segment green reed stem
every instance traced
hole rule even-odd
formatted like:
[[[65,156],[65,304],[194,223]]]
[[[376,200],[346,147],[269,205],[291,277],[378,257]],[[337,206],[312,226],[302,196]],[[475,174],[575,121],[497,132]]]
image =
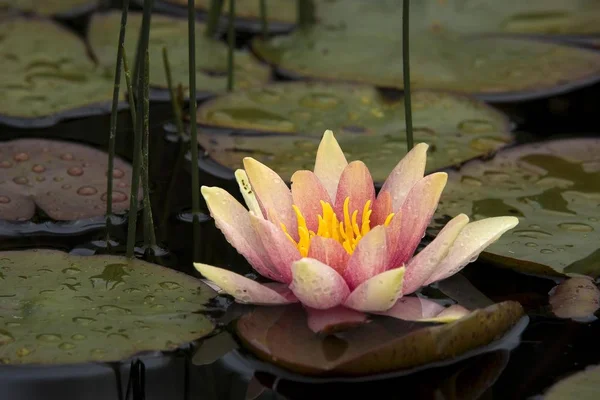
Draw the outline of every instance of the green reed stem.
[[[297,0],[297,24],[298,28],[308,28],[316,22],[315,7],[313,0]]]
[[[224,4],[224,0],[211,0],[204,35],[211,38],[214,37],[217,31]]]
[[[267,11],[266,0],[260,0],[260,10],[261,26],[262,36],[263,40],[266,40],[268,36],[268,26]]]
[[[142,153],[142,178],[144,213],[144,237],[145,247],[156,248],[156,240],[152,212],[150,195],[149,172],[149,88],[149,53],[147,48],[145,54],[144,67],[143,86],[144,90],[143,103],[143,120],[142,130],[143,134]]]
[[[113,174],[115,153],[116,141],[116,135],[118,112],[118,105],[120,98],[121,67],[123,55],[123,45],[125,38],[128,13],[129,4],[129,0],[124,0],[122,5],[121,26],[118,41],[117,60],[116,58],[115,76],[111,112],[108,151],[107,184],[107,197],[106,220],[107,232],[106,230],[107,246],[110,242],[110,235],[111,217],[113,213],[113,202],[112,200],[114,179]]]
[[[162,51],[164,67],[170,96],[170,100],[177,130],[180,139],[184,139],[185,137],[182,113],[181,109],[182,105],[178,101],[172,79],[172,76],[167,48],[163,47]]]
[[[229,7],[228,30],[227,34],[228,48],[227,71],[227,89],[229,92],[233,91],[234,83],[234,61],[235,39],[235,0],[229,0],[230,8]]]
[[[194,243],[198,243],[200,239],[200,228],[198,216],[200,212],[200,193],[199,180],[198,157],[197,124],[196,118],[197,110],[196,87],[196,60],[195,13],[194,0],[188,0],[188,18],[189,74],[189,100],[190,130],[191,162],[191,172],[193,227],[193,239]],[[197,255],[195,250],[194,255],[194,261],[197,261]]]
[[[140,181],[142,157],[143,132],[141,128],[143,123],[143,109],[145,89],[143,86],[138,84],[136,88],[137,94],[136,109],[136,118],[134,134],[133,166],[132,177],[127,242],[127,257],[132,258],[134,254],[136,237],[138,204],[138,196]],[[142,25],[140,33],[140,43],[138,50],[136,62],[140,59],[140,54],[146,54],[148,47],[151,16],[153,5],[153,0],[144,0],[143,10]],[[139,83],[139,77],[144,76],[143,71],[145,68],[144,62],[138,62],[139,68],[135,73],[134,79]]]
[[[129,106],[132,124],[133,131],[135,132],[136,128],[136,108],[135,103],[134,92],[132,84],[132,78],[130,69],[129,69],[127,56],[123,45],[122,53],[123,67],[123,71],[125,75],[128,97]]]
[[[407,151],[411,150],[413,146],[413,135],[412,114],[411,95],[410,72],[409,32],[409,8],[410,0],[403,0],[402,26],[403,30],[402,45],[403,67],[404,98],[406,131]]]

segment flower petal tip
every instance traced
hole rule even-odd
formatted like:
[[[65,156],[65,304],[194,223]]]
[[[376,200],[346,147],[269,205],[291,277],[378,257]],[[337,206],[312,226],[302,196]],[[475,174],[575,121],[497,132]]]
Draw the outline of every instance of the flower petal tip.
[[[348,286],[340,274],[332,268],[325,264],[315,259],[307,258],[302,258],[292,264],[292,275],[293,279],[290,288],[296,297],[306,306],[317,309],[326,309],[338,306],[347,298],[350,292]]]
[[[349,295],[344,305],[347,307],[358,311],[369,312],[383,312],[389,309],[396,303],[402,292],[403,281],[406,269],[403,267],[389,270],[374,276],[361,284]]]

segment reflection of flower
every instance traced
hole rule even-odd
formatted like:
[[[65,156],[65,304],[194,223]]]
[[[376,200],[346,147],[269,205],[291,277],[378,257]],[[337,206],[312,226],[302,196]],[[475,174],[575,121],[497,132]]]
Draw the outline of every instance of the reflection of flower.
[[[447,179],[447,173],[435,173],[424,177],[427,144],[417,144],[395,167],[376,196],[373,182],[367,166],[361,160],[348,163],[332,132],[326,130],[317,152],[314,172],[304,170],[293,173],[291,191],[274,171],[252,158],[244,158],[244,170],[236,170],[236,176],[249,211],[224,190],[216,187],[203,187],[202,192],[217,226],[229,241],[261,275],[281,283],[261,284],[225,269],[197,263],[195,268],[239,302],[258,304],[281,304],[299,301],[316,315],[322,316],[325,309],[332,310],[330,317],[334,319],[336,314],[345,320],[365,318],[363,314],[353,313],[347,309],[409,318],[411,313],[402,308],[406,301],[397,301],[404,295],[414,292],[422,286],[443,279],[456,273],[503,233],[517,225],[518,219],[514,217],[494,217],[470,223],[466,215],[460,214],[449,222],[430,245],[412,257],[432,217]],[[448,318],[464,315],[464,311],[449,313]]]

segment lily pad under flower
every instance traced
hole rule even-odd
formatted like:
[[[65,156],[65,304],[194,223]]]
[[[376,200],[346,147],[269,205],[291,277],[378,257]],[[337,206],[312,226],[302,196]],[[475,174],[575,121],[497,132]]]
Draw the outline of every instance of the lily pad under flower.
[[[291,191],[274,171],[252,158],[244,158],[244,170],[236,170],[236,176],[249,211],[223,189],[215,187],[203,187],[202,192],[217,226],[229,241],[262,276],[278,282],[262,284],[227,270],[200,263],[194,264],[196,269],[239,302],[267,305],[301,302],[308,310],[310,327],[316,331],[350,321],[360,322],[360,313],[376,313],[404,319],[421,319],[408,309],[412,303],[404,301],[403,296],[414,292],[422,286],[441,280],[456,273],[505,232],[519,224],[516,217],[495,217],[471,223],[466,215],[460,214],[450,221],[434,241],[418,254],[414,255],[436,208],[448,175],[442,172],[424,176],[427,144],[418,144],[395,166],[376,197],[373,181],[367,166],[361,161],[347,162],[343,152],[331,131],[326,131],[317,152],[314,171],[301,170],[293,174]],[[454,307],[426,317],[446,321],[461,318],[468,310]],[[324,318],[321,310],[329,310]]]

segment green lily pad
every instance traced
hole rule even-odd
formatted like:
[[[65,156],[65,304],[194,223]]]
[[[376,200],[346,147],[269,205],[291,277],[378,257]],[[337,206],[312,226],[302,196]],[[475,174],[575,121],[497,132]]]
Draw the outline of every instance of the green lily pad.
[[[0,252],[0,270],[2,306],[0,310],[0,360],[6,364],[67,364],[91,361],[118,361],[145,351],[164,351],[173,349],[209,334],[214,328],[213,323],[202,313],[208,300],[214,296],[214,292],[200,281],[172,270],[138,260],[115,256],[78,256],[51,250]]]
[[[78,13],[81,10],[86,10],[94,8],[98,5],[99,0],[0,0],[0,9],[5,8],[14,8],[23,11],[45,16],[59,16]]]
[[[569,400],[573,399],[582,400],[596,400],[600,395],[600,366],[591,366],[564,379],[555,384],[545,393],[544,398],[546,400]]]
[[[573,89],[600,79],[600,53],[559,44],[521,38],[470,34],[466,35],[454,26],[432,29],[424,4],[414,12],[419,14],[411,24],[413,28],[411,35],[411,80],[414,88],[439,89],[479,95],[487,100],[509,101],[540,97]],[[380,1],[373,3],[349,0],[333,2],[327,8],[320,11],[321,23],[285,36],[278,36],[266,41],[259,37],[254,38],[253,48],[260,57],[278,67],[282,72],[312,78],[358,82],[399,89],[403,88],[402,70],[402,38],[398,25],[401,20],[401,8],[398,2]]]
[[[464,318],[448,324],[440,325],[410,322],[387,318],[380,319],[337,335],[320,336],[312,332],[308,327],[304,310],[298,305],[282,307],[258,308],[240,318],[236,324],[236,331],[244,346],[259,358],[293,372],[311,376],[362,376],[406,369],[458,357],[469,351],[488,344],[500,338],[514,326],[524,314],[522,307],[517,302],[503,302],[473,312]]]
[[[293,172],[299,169],[312,169],[319,141],[326,129],[332,129],[348,158],[363,160],[370,168],[375,181],[382,183],[401,157],[406,153],[404,110],[403,100],[387,100],[380,92],[370,86],[310,83],[279,83],[222,96],[206,102],[199,108],[197,119],[201,125],[223,128],[232,128],[239,131],[228,135],[202,128],[198,139],[213,160],[231,170],[241,167],[243,156],[252,156],[266,163],[288,180]],[[430,171],[465,161],[493,151],[511,141],[509,122],[505,116],[480,102],[460,96],[442,92],[415,91],[412,98],[414,135],[416,143],[421,141],[431,144],[427,166]],[[243,135],[239,130],[281,133],[284,135]]]
[[[275,22],[281,22],[291,24],[295,23],[297,12],[296,0],[269,0],[264,3],[266,3],[268,20]],[[237,18],[248,19],[260,19],[260,2],[253,0],[236,0],[235,9]],[[210,7],[211,0],[195,0],[195,6],[197,10],[207,12]],[[187,7],[187,0],[163,0],[166,3]],[[229,2],[225,1],[223,5],[223,14],[227,16],[229,8]]]
[[[49,20],[12,17],[0,24],[0,57],[3,61],[0,71],[0,115],[17,118],[31,118],[48,117],[86,107],[92,112],[107,112],[112,98],[113,86],[112,78],[104,73],[103,68],[98,68],[88,55],[85,43],[72,32],[58,24]]]
[[[151,23],[149,47],[150,61],[150,85],[155,88],[168,89],[162,54],[162,48],[167,47],[174,85],[181,84],[187,90],[188,80],[188,69],[187,19],[178,18],[157,14],[153,14]],[[204,24],[197,23],[196,31],[198,32],[196,40],[197,70],[197,90],[209,92],[225,92],[227,85],[227,45],[221,41],[203,36]],[[115,10],[111,12],[96,14],[91,19],[88,35],[90,45],[100,64],[108,69],[114,69],[115,55],[115,46],[119,34],[121,13]],[[235,88],[239,89],[260,86],[270,80],[270,69],[252,56],[249,52],[238,50],[235,55]],[[142,16],[140,12],[130,12],[128,17],[126,41],[125,46],[131,69],[136,53],[136,47]]]
[[[492,159],[484,161],[476,160],[463,165],[458,171],[449,171],[449,178],[434,219],[433,233],[439,230],[447,218],[464,212],[474,220],[503,215],[519,216],[520,222],[517,228],[504,235],[482,253],[481,257],[496,264],[531,273],[558,275],[570,273],[584,274],[594,277],[600,276],[600,251],[597,246],[600,241],[600,220],[598,216],[600,203],[600,139],[577,138],[529,144],[501,151]]]

